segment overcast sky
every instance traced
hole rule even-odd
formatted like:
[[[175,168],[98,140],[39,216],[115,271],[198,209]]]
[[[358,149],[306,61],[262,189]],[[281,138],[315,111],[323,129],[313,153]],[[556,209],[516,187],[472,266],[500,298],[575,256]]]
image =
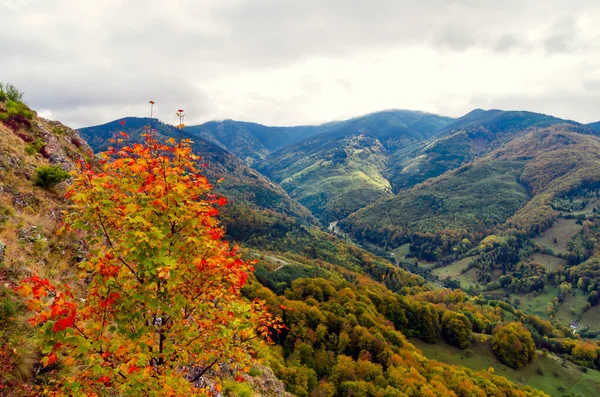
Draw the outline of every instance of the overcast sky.
[[[175,124],[175,109],[185,108],[189,125],[213,119],[231,118],[275,125],[311,124],[350,117],[388,108],[413,109],[457,117],[475,108],[525,109],[585,122],[600,120],[600,1],[594,0],[197,0],[182,1],[92,0],[0,0],[0,81],[11,82],[26,92],[26,101],[42,115],[75,127],[99,124],[125,116],[146,116],[149,112],[147,102],[154,99],[158,118]]]

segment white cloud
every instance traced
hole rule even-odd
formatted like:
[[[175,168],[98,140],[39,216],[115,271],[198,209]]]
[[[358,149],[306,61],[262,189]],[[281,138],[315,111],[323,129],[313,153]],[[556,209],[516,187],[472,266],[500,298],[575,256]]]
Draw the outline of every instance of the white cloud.
[[[97,124],[128,115],[146,116],[148,99],[156,100],[158,117],[174,123],[173,110],[184,107],[191,123],[223,118],[236,118],[271,124],[308,124],[349,117],[386,108],[408,108],[459,116],[476,107],[522,108],[586,122],[600,119],[593,102],[600,97],[599,3],[585,0],[509,0],[505,1],[479,0],[445,1],[345,0],[183,0],[171,2],[130,0],[82,1],[72,0],[0,0],[0,26],[4,26],[0,48],[0,81],[10,81],[23,89],[30,104],[75,127]]]

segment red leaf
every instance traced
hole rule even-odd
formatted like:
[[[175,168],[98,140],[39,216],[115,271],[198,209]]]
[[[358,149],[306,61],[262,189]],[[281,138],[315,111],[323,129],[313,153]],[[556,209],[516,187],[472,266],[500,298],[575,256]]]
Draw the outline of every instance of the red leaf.
[[[53,330],[57,332],[62,331],[73,326],[74,322],[74,318],[72,317],[66,317],[57,321],[56,322],[53,327]]]
[[[105,376],[107,375],[103,376],[99,378],[98,377],[98,382],[104,383],[108,383],[110,380],[109,376]]]
[[[56,362],[57,358],[56,354],[53,352],[48,355],[48,365],[51,365]]]

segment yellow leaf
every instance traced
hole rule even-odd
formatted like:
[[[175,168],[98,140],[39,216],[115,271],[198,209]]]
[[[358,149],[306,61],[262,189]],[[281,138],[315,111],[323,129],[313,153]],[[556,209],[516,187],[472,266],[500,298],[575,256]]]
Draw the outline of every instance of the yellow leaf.
[[[128,350],[124,345],[119,346],[119,347],[115,353],[115,356],[120,357],[127,353],[127,349]]]
[[[165,280],[170,278],[170,269],[167,267],[157,268],[158,272],[159,270],[158,277],[160,278]]]
[[[125,208],[125,213],[132,213],[136,211],[137,211],[138,207],[136,204],[132,203],[129,203]]]

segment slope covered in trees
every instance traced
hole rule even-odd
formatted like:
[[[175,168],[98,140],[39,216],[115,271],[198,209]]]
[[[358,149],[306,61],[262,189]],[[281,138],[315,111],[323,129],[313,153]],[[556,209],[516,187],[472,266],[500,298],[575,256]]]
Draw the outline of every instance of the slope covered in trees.
[[[311,136],[322,132],[328,126],[310,126],[276,127],[247,122],[231,120],[213,121],[198,125],[187,127],[187,132],[214,143],[230,151],[244,161],[247,165],[251,165],[263,159],[271,153]]]
[[[401,166],[390,166],[389,179],[396,192],[411,187],[430,178],[439,176],[445,172],[456,168],[490,152],[532,128],[542,128],[558,124],[567,124],[585,133],[592,133],[591,129],[578,123],[532,112],[491,110],[476,109],[464,116],[448,124],[440,130],[437,138],[429,141],[417,148],[407,151],[401,151],[392,156],[390,162]]]
[[[335,221],[380,198],[391,195],[392,187],[387,179],[388,157],[396,151],[413,146],[434,136],[439,129],[449,123],[451,119],[427,113],[400,110],[396,111],[391,110],[368,115],[329,125],[323,132],[274,153],[258,164],[257,169],[283,186],[292,196],[307,207],[320,219],[325,222]]]
[[[558,125],[553,127],[529,130],[488,155],[437,178],[431,179],[413,188],[358,211],[341,223],[358,238],[382,245],[388,244],[395,246],[419,237],[422,233],[453,235],[454,245],[466,236],[473,243],[496,228],[514,227],[532,234],[539,233],[549,227],[556,219],[557,213],[551,207],[552,199],[597,182],[600,150],[600,142],[595,136],[578,133],[578,128],[567,125]],[[443,249],[449,254],[451,246]]]

